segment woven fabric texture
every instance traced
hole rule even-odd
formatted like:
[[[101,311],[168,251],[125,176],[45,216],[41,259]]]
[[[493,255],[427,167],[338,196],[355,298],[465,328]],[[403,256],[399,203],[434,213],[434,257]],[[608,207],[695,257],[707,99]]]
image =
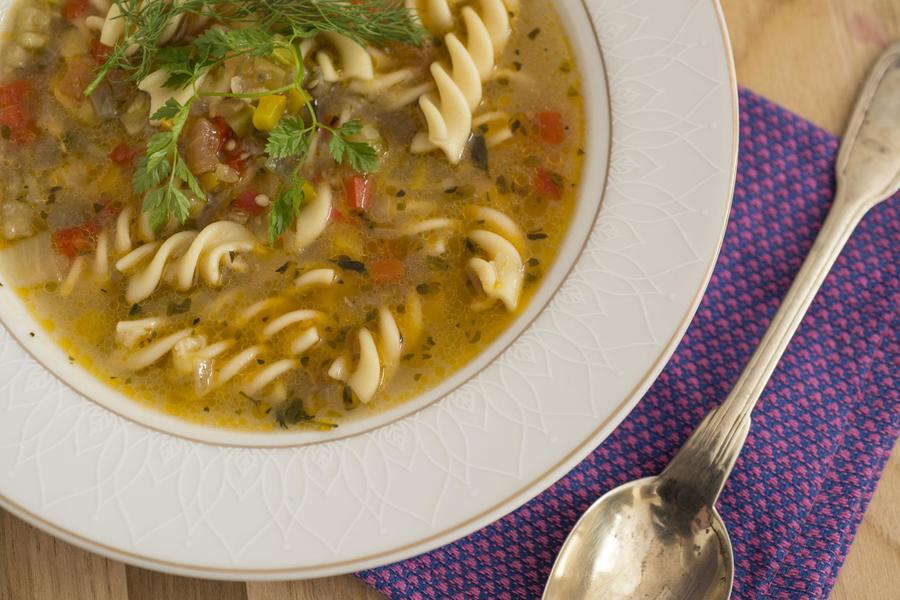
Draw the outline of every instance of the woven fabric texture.
[[[604,492],[631,479],[659,473],[710,408],[725,397],[761,337],[811,245],[829,208],[834,188],[833,166],[838,142],[833,136],[749,91],[740,92],[741,145],[735,197],[722,251],[707,292],[691,325],[664,372],[625,421],[591,455],[557,483],[514,512],[474,534],[424,555],[358,575],[390,598],[539,598],[548,572],[568,532],[585,509]],[[900,264],[900,206],[896,197],[870,211],[847,245],[784,356],[753,415],[753,425],[744,450],[718,503],[735,548],[736,564],[734,599],[827,597],[900,428],[900,334],[898,268]]]

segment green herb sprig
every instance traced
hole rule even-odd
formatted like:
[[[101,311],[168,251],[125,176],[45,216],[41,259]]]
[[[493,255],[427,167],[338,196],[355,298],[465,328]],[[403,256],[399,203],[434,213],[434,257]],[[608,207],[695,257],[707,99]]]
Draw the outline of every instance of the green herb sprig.
[[[183,224],[189,216],[190,200],[180,187],[184,184],[198,198],[206,197],[196,178],[189,170],[177,147],[178,138],[186,123],[190,110],[192,100],[182,106],[175,99],[170,99],[151,118],[155,120],[170,120],[170,129],[155,133],[148,141],[146,154],[139,159],[132,180],[132,186],[135,192],[144,195],[143,210],[148,213],[151,228],[155,231],[160,230],[166,223],[171,215]]]
[[[297,90],[305,99],[306,117],[284,116],[269,135],[266,151],[272,159],[291,159],[297,164],[273,202],[269,213],[268,234],[272,243],[294,224],[305,197],[299,169],[318,131],[329,132],[328,150],[336,163],[348,165],[357,172],[369,172],[377,166],[377,153],[370,144],[352,139],[362,130],[362,124],[355,120],[333,128],[319,121],[312,103],[302,86],[305,70],[297,42],[322,32],[336,32],[362,44],[383,45],[392,42],[420,44],[425,36],[424,28],[395,0],[273,0],[183,0],[179,2],[149,2],[138,0],[114,0],[125,22],[125,33],[84,93],[89,96],[113,69],[120,69],[137,81],[159,68],[169,73],[164,86],[176,89],[194,85],[194,93],[183,106],[171,99],[151,119],[168,121],[169,128],[150,137],[145,154],[139,161],[132,181],[135,192],[144,195],[144,210],[149,213],[151,226],[158,231],[173,217],[181,224],[188,219],[191,201],[183,190],[184,186],[200,199],[206,196],[181,155],[178,144],[194,101],[203,95],[250,99]],[[242,56],[267,57],[278,51],[284,51],[293,59],[293,81],[279,88],[249,93],[201,92],[196,89],[201,76],[228,60]],[[201,14],[216,22],[188,44],[168,46],[159,44],[169,25],[175,18]]]
[[[264,39],[279,36],[296,39],[306,39],[319,33],[334,32],[347,37],[360,44],[382,47],[392,42],[420,46],[428,34],[419,21],[397,0],[263,0],[184,0],[176,2],[133,0],[114,0],[124,22],[125,34],[98,71],[95,78],[84,92],[89,96],[113,69],[127,73],[135,81],[141,80],[158,66],[158,55],[173,52],[159,42],[167,34],[170,23],[179,18],[201,16],[220,24],[241,25],[230,31],[253,31],[253,47],[262,48]],[[242,34],[230,33],[233,40]]]

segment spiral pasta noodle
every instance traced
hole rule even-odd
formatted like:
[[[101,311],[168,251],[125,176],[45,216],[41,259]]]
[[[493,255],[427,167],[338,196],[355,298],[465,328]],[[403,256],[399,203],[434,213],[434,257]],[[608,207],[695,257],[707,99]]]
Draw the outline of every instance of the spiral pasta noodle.
[[[440,62],[432,63],[430,70],[437,88],[437,95],[428,92],[420,97],[419,104],[426,121],[428,131],[417,134],[411,146],[413,152],[422,153],[441,148],[451,163],[457,164],[461,158],[473,125],[473,113],[482,99],[482,83],[490,77],[497,58],[503,51],[511,33],[508,10],[504,0],[480,0],[481,13],[477,12],[470,6],[464,6],[460,12],[466,31],[465,46],[455,32],[447,33],[444,39],[450,57],[451,69],[450,74]],[[448,14],[451,23],[450,6],[447,0],[428,1],[428,15],[441,24],[446,23]]]
[[[354,365],[349,355],[340,356],[333,362],[328,371],[328,375],[334,379],[345,383],[362,403],[369,403],[380,388],[388,383],[397,370],[404,347],[412,347],[421,334],[422,322],[421,306],[417,297],[411,295],[404,313],[409,315],[407,320],[408,328],[403,334],[393,313],[385,305],[378,309],[377,334],[373,334],[367,327],[361,327],[357,333],[359,355]]]
[[[315,62],[321,72],[323,80],[330,83],[353,79],[367,81],[375,77],[373,59],[367,49],[346,36],[333,32],[326,32],[317,36],[329,44],[315,51]],[[335,64],[335,54],[339,62]]]
[[[316,240],[324,231],[330,221],[332,209],[332,202],[333,194],[330,187],[323,183],[318,186],[315,197],[303,205],[297,218],[295,226],[286,240],[286,245],[295,252],[299,252]]]
[[[257,245],[257,240],[250,231],[240,224],[228,221],[218,221],[207,226],[201,231],[182,231],[174,234],[162,242],[151,242],[136,248],[118,260],[115,266],[118,271],[125,273],[128,278],[125,296],[128,303],[135,304],[149,297],[165,280],[180,290],[186,290],[196,285],[198,279],[212,286],[220,286],[224,269],[235,266],[234,254],[249,251]]]
[[[524,236],[515,222],[506,215],[492,208],[481,206],[469,207],[468,213],[475,225],[468,233],[468,237],[477,248],[481,250],[484,256],[477,256],[470,259],[467,266],[479,284],[487,300],[478,308],[486,308],[499,299],[510,312],[516,309],[521,295],[524,278],[523,260],[520,250],[524,244]]]
[[[284,400],[287,392],[278,379],[299,366],[298,358],[322,341],[317,325],[326,317],[319,311],[296,307],[292,297],[283,295],[263,299],[250,305],[237,315],[235,322],[240,331],[258,331],[258,336],[251,345],[234,350],[238,343],[237,337],[227,337],[214,341],[188,327],[160,336],[160,331],[168,327],[172,319],[165,317],[152,317],[116,323],[116,340],[127,353],[123,363],[130,371],[139,371],[170,355],[174,367],[181,373],[193,375],[198,394],[206,394],[237,378],[242,378],[240,390],[253,399],[263,395],[268,400]],[[319,268],[306,271],[298,276],[293,289],[293,293],[334,285],[338,274],[331,268]],[[262,358],[275,356],[275,360],[267,361]]]
[[[142,213],[135,217],[133,208],[129,206],[123,209],[118,215],[113,226],[102,229],[96,236],[96,245],[92,253],[77,256],[72,262],[60,288],[61,295],[65,297],[70,295],[78,284],[90,277],[98,281],[105,281],[109,279],[109,258],[111,253],[117,258],[133,250],[135,239],[145,242],[149,242],[155,239],[146,214]]]

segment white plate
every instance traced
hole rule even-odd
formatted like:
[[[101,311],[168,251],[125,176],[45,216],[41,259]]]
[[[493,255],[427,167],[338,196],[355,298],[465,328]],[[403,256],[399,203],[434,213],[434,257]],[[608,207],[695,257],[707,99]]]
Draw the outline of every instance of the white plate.
[[[0,328],[0,505],[37,526],[84,548],[144,567],[195,576],[249,580],[317,577],[389,563],[446,544],[510,512],[558,479],[600,443],[636,403],[664,365],[691,319],[715,262],[729,210],[737,153],[737,94],[725,26],[716,0],[586,0],[557,0],[583,72],[588,124],[587,165],[572,233],[538,295],[510,331],[466,369],[429,394],[395,410],[340,428],[340,438],[325,439],[322,434],[235,436],[166,419],[118,396],[75,366],[41,333],[7,285],[0,290],[0,313],[9,330]],[[602,66],[591,23],[598,33],[606,70]],[[595,223],[594,214],[602,196],[604,205]],[[0,0],[1,17],[9,0]]]

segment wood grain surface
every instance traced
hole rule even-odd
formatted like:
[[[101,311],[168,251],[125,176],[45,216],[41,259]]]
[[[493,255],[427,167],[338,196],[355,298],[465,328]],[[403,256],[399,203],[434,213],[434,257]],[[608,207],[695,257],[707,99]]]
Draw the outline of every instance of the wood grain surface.
[[[841,132],[857,89],[871,62],[888,43],[900,38],[900,1],[890,0],[722,0],[736,57],[739,83],[791,109],[832,132]],[[381,597],[351,576],[303,582],[277,583],[227,583],[170,576],[128,566],[93,555],[50,537],[0,510],[0,600],[370,600]],[[886,590],[896,590],[896,573],[900,572],[900,460],[899,444],[868,510],[834,590],[832,600],[883,600]]]

